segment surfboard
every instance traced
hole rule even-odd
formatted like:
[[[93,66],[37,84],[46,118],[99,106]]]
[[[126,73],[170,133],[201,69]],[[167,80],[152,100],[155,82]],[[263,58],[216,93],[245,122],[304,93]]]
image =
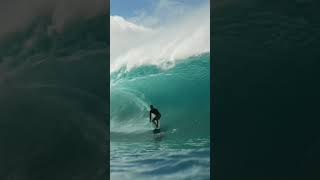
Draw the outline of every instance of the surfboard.
[[[153,132],[155,134],[157,134],[161,132],[159,127],[158,129],[154,129]]]
[[[152,122],[151,122],[153,129],[153,133],[155,134],[160,133],[160,120],[157,128],[156,125]]]

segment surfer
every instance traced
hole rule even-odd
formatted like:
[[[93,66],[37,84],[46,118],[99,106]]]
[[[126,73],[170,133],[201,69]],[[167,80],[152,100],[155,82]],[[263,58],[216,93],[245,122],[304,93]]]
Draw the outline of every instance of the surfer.
[[[159,111],[155,108],[154,109],[153,105],[150,105],[150,110],[151,108],[150,113],[150,123],[151,121],[151,114],[154,114],[155,116],[152,120],[152,121],[156,126],[156,128],[158,128],[159,122],[161,115]]]

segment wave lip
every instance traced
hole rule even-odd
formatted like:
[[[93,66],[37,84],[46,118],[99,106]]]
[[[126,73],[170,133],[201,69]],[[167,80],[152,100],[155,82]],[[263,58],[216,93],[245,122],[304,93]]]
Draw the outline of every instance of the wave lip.
[[[205,6],[200,8],[181,18],[174,18],[173,22],[168,23],[164,25],[156,27],[149,27],[135,23],[118,16],[110,16],[111,26],[111,40],[110,55],[111,59],[110,68],[111,73],[116,71],[124,67],[128,70],[145,65],[154,65],[163,67],[163,65],[170,64],[174,64],[179,60],[186,59],[186,58],[204,53],[210,52],[210,21],[209,6]]]

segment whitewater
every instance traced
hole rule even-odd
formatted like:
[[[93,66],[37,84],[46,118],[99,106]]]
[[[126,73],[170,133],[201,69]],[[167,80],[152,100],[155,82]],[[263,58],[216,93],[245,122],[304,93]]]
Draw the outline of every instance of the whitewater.
[[[120,16],[110,16],[111,30],[110,54],[111,58],[110,69],[110,176],[113,180],[122,179],[210,179],[210,48],[209,7],[201,7],[188,15],[177,19],[160,27],[151,27],[128,20]],[[149,107],[151,103],[162,113],[161,126],[163,137],[156,139],[152,133],[152,127],[149,121]]]

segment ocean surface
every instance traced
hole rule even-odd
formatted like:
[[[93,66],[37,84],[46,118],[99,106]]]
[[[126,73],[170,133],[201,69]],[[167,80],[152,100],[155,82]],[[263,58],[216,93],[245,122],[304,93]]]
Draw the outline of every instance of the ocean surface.
[[[71,21],[65,21],[62,29],[56,29],[57,24],[50,13],[34,17],[30,23],[23,28],[1,37],[0,42],[0,149],[0,180],[69,180],[73,179],[82,180],[104,179],[108,177],[107,170],[107,152],[108,126],[107,119],[108,105],[108,89],[106,84],[108,78],[109,56],[107,52],[109,39],[107,32],[109,28],[106,15],[102,13],[89,17],[75,15]]]
[[[110,91],[110,176],[112,180],[140,179],[157,180],[155,179],[203,180],[210,179],[210,53],[206,53],[199,55],[190,57],[162,67],[153,65],[143,65],[135,68],[128,71],[123,68],[111,73]],[[152,132],[153,128],[149,122],[149,105],[152,104],[159,110],[162,115],[161,120],[161,136],[155,136]]]

